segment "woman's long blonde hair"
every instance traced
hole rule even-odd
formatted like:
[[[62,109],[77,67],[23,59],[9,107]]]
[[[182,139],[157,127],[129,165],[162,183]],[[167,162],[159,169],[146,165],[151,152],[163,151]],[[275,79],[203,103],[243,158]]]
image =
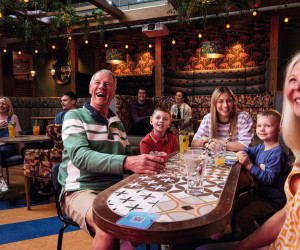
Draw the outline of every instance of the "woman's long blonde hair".
[[[300,117],[296,116],[293,109],[290,104],[288,99],[286,96],[286,92],[288,85],[288,79],[291,72],[296,64],[296,63],[300,62],[300,52],[297,52],[292,58],[288,64],[286,68],[284,83],[283,109],[282,114],[282,133],[285,144],[292,150],[295,156],[296,160],[295,164],[300,167],[300,128],[299,130],[300,124]]]
[[[210,110],[211,116],[211,137],[213,138],[217,138],[217,107],[216,109],[218,99],[220,95],[224,93],[228,93],[232,99],[233,103],[233,107],[230,113],[229,120],[230,127],[230,131],[231,135],[229,139],[233,138],[234,134],[236,133],[237,121],[237,101],[236,97],[230,88],[222,86],[223,87],[217,87],[214,91],[211,98],[211,106]]]
[[[8,97],[2,96],[0,96],[0,99],[4,99],[6,103],[8,106],[8,117],[12,116],[14,113],[14,111],[13,106],[11,101]]]

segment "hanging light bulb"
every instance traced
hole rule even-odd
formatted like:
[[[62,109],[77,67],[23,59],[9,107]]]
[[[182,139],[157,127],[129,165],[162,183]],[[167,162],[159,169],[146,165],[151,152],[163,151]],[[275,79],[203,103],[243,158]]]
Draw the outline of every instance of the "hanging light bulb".
[[[125,48],[128,49],[128,45],[126,43]]]
[[[36,53],[34,54],[38,54],[38,52],[39,52],[36,48],[34,52]]]
[[[149,48],[152,48],[152,44],[149,44]]]
[[[25,3],[28,3],[30,1],[28,0],[24,0]]]
[[[200,32],[198,35],[198,38],[202,38],[202,34]]]
[[[36,71],[35,70],[31,70],[30,72],[32,77],[34,77],[36,75]]]
[[[53,64],[52,67],[50,70],[51,75],[54,76],[55,74],[55,70]]]
[[[108,44],[106,42],[104,46],[105,46],[106,49],[108,46]]]
[[[257,10],[253,10],[253,11],[252,15],[255,16],[257,15]]]
[[[285,23],[289,22],[289,20],[287,16],[284,20]]]
[[[7,51],[7,49],[4,48],[3,51],[5,54]]]
[[[176,42],[175,39],[173,39],[172,42],[173,46]]]
[[[19,50],[18,53],[20,56],[22,54],[21,50]]]
[[[67,38],[70,40],[72,40],[72,37],[70,36]]]
[[[228,29],[230,28],[230,24],[228,22],[226,25],[227,30]]]
[[[85,40],[85,44],[88,44],[89,43],[88,40]]]
[[[52,49],[55,49],[56,48],[54,44],[52,45]]]

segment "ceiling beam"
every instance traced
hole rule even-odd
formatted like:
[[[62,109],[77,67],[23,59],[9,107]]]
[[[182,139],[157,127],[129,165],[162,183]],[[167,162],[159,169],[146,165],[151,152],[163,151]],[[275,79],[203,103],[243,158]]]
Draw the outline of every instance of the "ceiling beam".
[[[122,11],[115,6],[114,5],[110,5],[106,0],[89,0],[87,1],[99,8],[116,18],[120,20],[123,18],[124,14]]]

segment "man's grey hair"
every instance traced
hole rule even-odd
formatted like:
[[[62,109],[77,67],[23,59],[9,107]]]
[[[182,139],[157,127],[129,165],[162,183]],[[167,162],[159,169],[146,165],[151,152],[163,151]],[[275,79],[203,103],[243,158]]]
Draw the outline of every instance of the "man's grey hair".
[[[113,89],[116,90],[117,86],[117,79],[115,75],[109,70],[105,69],[102,69],[98,71],[94,73],[94,74],[91,79],[90,84],[91,86],[94,80],[94,77],[99,73],[107,74],[112,76],[113,78]]]

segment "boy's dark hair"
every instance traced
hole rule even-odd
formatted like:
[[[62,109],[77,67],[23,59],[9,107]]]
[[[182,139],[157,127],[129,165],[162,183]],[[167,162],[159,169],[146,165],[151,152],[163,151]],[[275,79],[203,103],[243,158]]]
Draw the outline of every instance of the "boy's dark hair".
[[[170,119],[171,117],[171,116],[168,110],[163,107],[158,107],[153,111],[152,116],[155,115],[156,112],[161,111],[166,113],[169,114]]]
[[[71,100],[75,100],[75,105],[77,102],[77,97],[75,93],[71,91],[65,93],[62,95],[64,95],[68,96]]]
[[[280,125],[281,119],[281,114],[277,111],[273,109],[269,109],[271,110],[266,110],[261,112],[256,116],[259,117],[272,117],[277,120]]]

